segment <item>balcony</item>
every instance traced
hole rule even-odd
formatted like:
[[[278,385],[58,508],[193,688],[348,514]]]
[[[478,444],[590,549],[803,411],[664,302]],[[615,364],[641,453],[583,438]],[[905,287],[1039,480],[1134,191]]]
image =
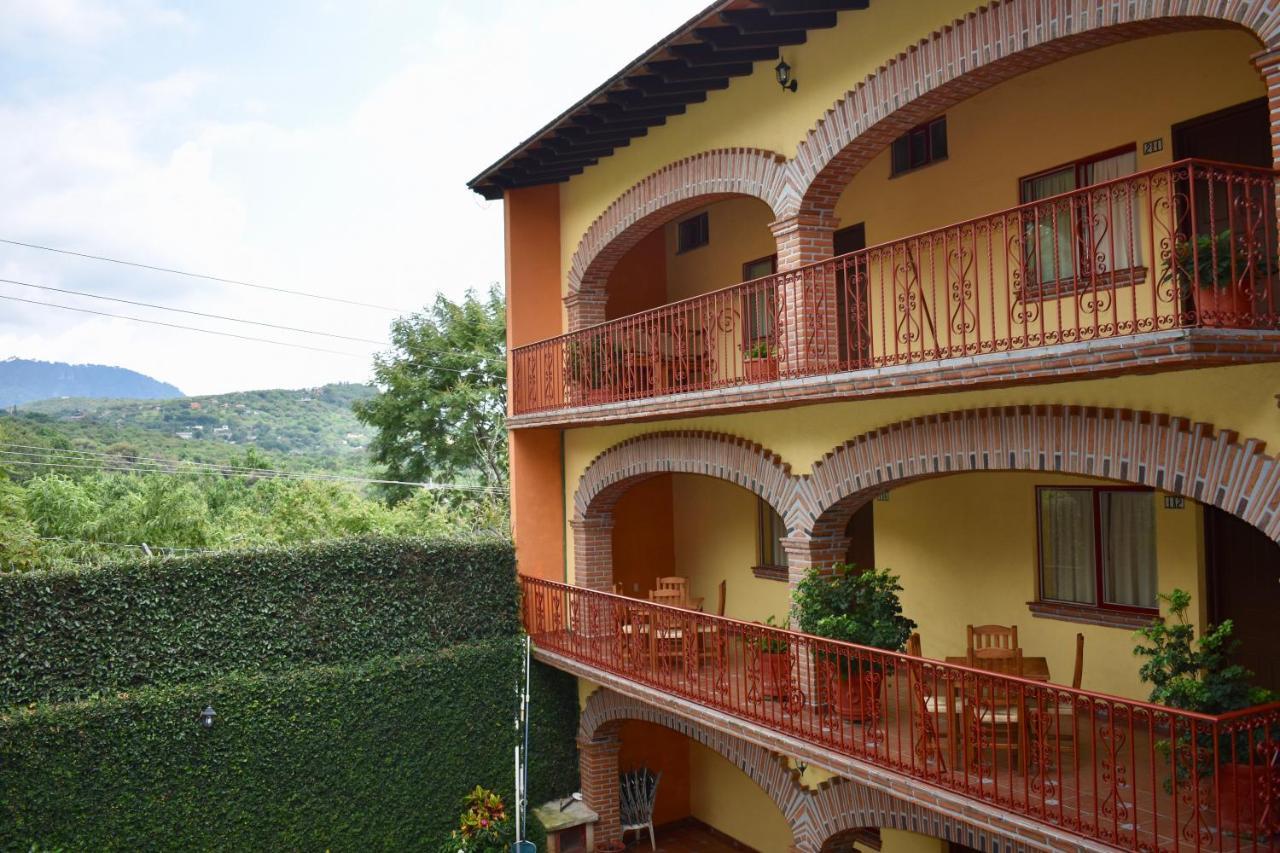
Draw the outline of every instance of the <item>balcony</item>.
[[[522,576],[524,623],[540,652],[600,680],[621,679],[705,709],[735,728],[775,733],[825,753],[880,770],[925,789],[945,792],[1097,844],[1135,850],[1208,850],[1274,849],[1280,834],[1280,703],[1215,717],[846,643]]]
[[[979,369],[1004,382],[1079,367],[1086,352],[1116,371],[1134,358],[1159,359],[1166,350],[1137,348],[1196,337],[1216,352],[1280,327],[1280,267],[1277,263],[1276,173],[1270,170],[1185,160],[698,296],[512,350],[512,410],[516,425],[541,413],[692,395],[700,406],[707,394],[758,405],[762,399],[820,395],[838,382],[851,393],[876,389],[869,377],[897,371],[887,384],[898,388],[925,375],[934,384],[950,381],[946,369]]]

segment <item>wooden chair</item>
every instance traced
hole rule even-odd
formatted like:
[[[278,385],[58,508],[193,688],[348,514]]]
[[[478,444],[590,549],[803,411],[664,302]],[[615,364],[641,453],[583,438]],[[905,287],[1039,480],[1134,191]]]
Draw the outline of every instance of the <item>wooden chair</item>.
[[[938,724],[949,716],[949,702],[945,695],[941,697],[935,696],[937,685],[932,683],[923,663],[908,663],[910,697],[915,735],[913,749],[916,759],[923,764],[935,764],[937,770],[945,772],[947,766],[941,747],[941,739],[947,732]],[[920,633],[912,633],[907,644],[907,655],[916,658],[922,658]],[[949,690],[949,686],[944,685],[944,691]]]
[[[1016,686],[985,680],[977,677],[970,683],[967,675],[962,708],[966,731],[970,769],[978,773],[986,769],[985,758],[989,752],[994,762],[1000,752],[1007,752],[1011,761],[1018,761],[1022,736],[1022,713],[1020,692]],[[969,649],[967,658],[969,667],[1001,675],[1022,676],[1022,649],[987,646]]]
[[[686,636],[684,619],[677,614],[661,611],[652,614],[651,639],[653,646],[652,653],[655,663],[681,664],[685,656],[685,640]],[[675,589],[655,589],[648,594],[652,603],[685,609],[686,605],[685,592]]]
[[[1000,649],[1011,650],[1019,647],[1017,626],[985,625],[976,626],[967,625],[967,649],[969,653],[982,649]]]
[[[686,598],[688,594],[688,579],[680,576],[668,576],[666,577],[658,577],[655,581],[655,589],[660,590],[675,590],[681,592]]]

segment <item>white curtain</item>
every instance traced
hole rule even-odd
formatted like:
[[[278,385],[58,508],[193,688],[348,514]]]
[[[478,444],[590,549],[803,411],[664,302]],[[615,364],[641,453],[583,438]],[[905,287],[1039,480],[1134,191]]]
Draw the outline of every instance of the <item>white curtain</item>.
[[[1028,262],[1034,264],[1034,268],[1027,277],[1029,282],[1048,283],[1072,279],[1075,275],[1075,243],[1073,239],[1075,214],[1070,199],[1033,207],[1028,213],[1026,254]],[[1033,202],[1073,190],[1077,187],[1075,167],[1068,167],[1061,170],[1026,180],[1023,185],[1023,202]]]
[[[1083,226],[1091,248],[1089,263],[1093,270],[1101,275],[1101,283],[1107,283],[1106,274],[1125,270],[1141,265],[1139,215],[1140,209],[1134,202],[1132,185],[1121,183],[1089,194],[1082,207]],[[1136,150],[1124,153],[1091,163],[1084,167],[1085,185],[1092,185],[1133,174],[1137,167]]]
[[[1152,492],[1117,492],[1103,492],[1100,497],[1100,510],[1102,527],[1105,595],[1108,603],[1136,607],[1155,608],[1157,603],[1157,576],[1154,533],[1154,497]]]
[[[1091,604],[1096,604],[1094,523],[1092,490],[1086,489],[1046,489],[1039,490],[1040,499],[1042,595],[1044,599]]]

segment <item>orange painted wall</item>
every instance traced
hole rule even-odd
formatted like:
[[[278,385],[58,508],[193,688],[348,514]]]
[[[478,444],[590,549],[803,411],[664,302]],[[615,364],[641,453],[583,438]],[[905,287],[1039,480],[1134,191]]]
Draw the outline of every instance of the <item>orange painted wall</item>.
[[[643,766],[662,773],[655,803],[654,822],[657,826],[691,816],[689,740],[686,736],[664,726],[637,720],[626,720],[620,726],[619,768],[624,771]]]
[[[659,229],[642,240],[623,256],[611,274],[607,285],[608,299],[606,306],[606,317],[611,319],[635,313],[659,306],[667,302],[667,256],[664,229]]]
[[[643,598],[655,587],[654,578],[673,574],[675,561],[672,476],[661,475],[632,486],[619,500],[614,512],[613,561],[615,582],[622,583],[623,594]]]
[[[557,335],[563,330],[560,290],[561,268],[559,242],[560,219],[559,186],[553,185],[506,191],[504,204],[508,349]],[[523,573],[556,580],[564,579],[564,511],[562,502],[547,499],[548,494],[563,494],[562,435],[559,430],[527,430],[510,432],[511,520],[519,570]]]

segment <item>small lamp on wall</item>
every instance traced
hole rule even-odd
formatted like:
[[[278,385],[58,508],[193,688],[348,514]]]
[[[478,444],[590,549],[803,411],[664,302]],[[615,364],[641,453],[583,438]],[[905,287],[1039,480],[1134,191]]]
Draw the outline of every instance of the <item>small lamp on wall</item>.
[[[775,67],[775,72],[778,83],[785,91],[795,92],[798,87],[798,81],[791,76],[791,67],[782,57]]]
[[[207,729],[212,728],[216,714],[212,705],[207,705],[200,714],[199,718],[201,726]]]

